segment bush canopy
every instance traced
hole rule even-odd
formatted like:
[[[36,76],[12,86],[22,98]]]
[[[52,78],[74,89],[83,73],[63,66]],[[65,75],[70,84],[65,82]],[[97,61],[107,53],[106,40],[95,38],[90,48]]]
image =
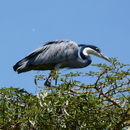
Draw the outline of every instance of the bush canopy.
[[[54,78],[50,80],[52,80],[53,84],[51,87],[47,87],[38,85],[46,79],[46,76],[42,75],[36,75],[34,79],[35,84],[39,91],[36,95],[30,93],[22,89],[10,87],[11,88],[0,88],[0,129],[3,130],[60,130],[64,129],[69,130],[78,130],[82,129],[89,130],[118,130],[127,129],[130,125],[130,65],[122,64],[115,59],[116,58],[111,58],[112,63],[111,65],[101,64],[94,64],[93,66],[97,67],[97,71],[91,71],[88,73],[83,73],[79,72],[73,73],[71,72],[67,74],[61,74],[55,71],[53,73]],[[85,83],[80,79],[91,80],[91,83]]]

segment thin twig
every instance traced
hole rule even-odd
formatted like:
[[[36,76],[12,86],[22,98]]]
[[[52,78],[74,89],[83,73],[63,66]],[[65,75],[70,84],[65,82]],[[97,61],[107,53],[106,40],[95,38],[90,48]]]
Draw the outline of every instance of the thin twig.
[[[112,103],[120,108],[122,108],[122,107],[119,103],[114,100],[109,96],[108,97],[105,93],[104,94],[102,90],[98,88],[98,85],[97,85],[99,81],[103,74],[104,74],[109,70],[104,70],[103,72],[99,74],[98,78],[95,84],[95,88],[98,92],[98,93],[104,97],[109,101],[112,102]]]

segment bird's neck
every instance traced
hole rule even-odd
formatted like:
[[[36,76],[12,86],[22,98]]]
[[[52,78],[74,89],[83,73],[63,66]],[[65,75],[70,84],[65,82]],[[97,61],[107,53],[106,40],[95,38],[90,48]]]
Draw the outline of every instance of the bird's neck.
[[[89,55],[89,54],[84,52],[84,47],[80,47],[82,48],[79,48],[79,57],[84,60],[89,59],[91,59]]]
[[[82,60],[86,61],[87,67],[90,63],[91,64],[92,61],[90,55],[89,54],[84,52],[84,47],[82,48],[80,48],[79,52],[79,56]]]

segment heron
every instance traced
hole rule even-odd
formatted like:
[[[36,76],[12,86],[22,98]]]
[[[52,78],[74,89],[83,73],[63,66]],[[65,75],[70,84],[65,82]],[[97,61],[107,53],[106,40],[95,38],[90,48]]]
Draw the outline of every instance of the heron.
[[[53,70],[66,68],[71,69],[82,68],[86,67],[91,64],[92,60],[90,56],[91,55],[93,55],[106,60],[110,63],[110,59],[106,56],[104,56],[100,49],[96,46],[92,45],[81,44],[77,44],[77,43],[71,40],[54,40],[56,41],[51,41],[46,43],[39,48],[35,50],[28,55],[24,58],[16,63],[13,67],[14,71],[15,71],[19,74],[25,72],[33,70],[49,70],[53,71]],[[45,85],[49,86],[50,85],[49,78],[51,77],[51,73],[45,82]]]

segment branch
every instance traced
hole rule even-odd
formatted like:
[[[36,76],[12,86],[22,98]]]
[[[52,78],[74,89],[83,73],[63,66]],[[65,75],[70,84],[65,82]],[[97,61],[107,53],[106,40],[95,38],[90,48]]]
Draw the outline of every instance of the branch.
[[[98,85],[97,85],[102,76],[103,75],[109,71],[107,69],[105,70],[99,74],[97,81],[96,79],[95,87],[94,87],[97,91],[98,93],[104,97],[109,101],[112,102],[112,103],[120,108],[122,108],[122,107],[119,103],[114,100],[109,96],[102,92],[102,91],[99,87],[98,89]]]

